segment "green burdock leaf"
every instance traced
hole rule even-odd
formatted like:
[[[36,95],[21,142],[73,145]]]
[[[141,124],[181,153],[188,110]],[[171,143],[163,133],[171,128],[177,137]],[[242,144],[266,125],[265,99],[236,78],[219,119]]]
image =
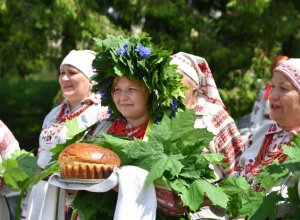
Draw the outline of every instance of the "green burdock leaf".
[[[286,176],[289,172],[289,170],[285,168],[277,161],[276,160],[273,164],[266,166],[263,167],[260,173],[256,178],[261,184],[262,187],[266,189],[267,189],[272,186]]]
[[[96,193],[85,191],[79,191],[73,203],[74,209],[78,210],[78,214],[79,214],[81,220],[99,220],[97,219],[106,220],[112,220],[113,218],[115,208],[117,199],[117,193],[112,190],[105,193]]]
[[[249,191],[251,190],[251,186],[246,179],[247,178],[242,177],[238,178],[233,177],[229,177],[225,179],[224,179],[220,182],[219,186],[222,187],[223,191],[225,191],[229,194],[241,193],[245,191]]]
[[[252,188],[250,184],[248,182],[244,177],[237,178],[233,177],[229,177],[229,178],[222,180],[219,185],[222,189],[229,197],[228,207],[226,212],[229,216],[234,217],[240,217],[252,214],[256,212],[261,204],[265,195],[265,193],[261,192],[255,192]]]
[[[132,159],[130,163],[150,171],[144,184],[149,184],[161,179],[178,194],[182,198],[183,204],[189,206],[193,210],[199,209],[203,201],[204,193],[211,199],[213,203],[222,207],[226,207],[228,199],[222,190],[215,186],[204,180],[194,181],[199,179],[210,179],[214,177],[213,171],[209,166],[210,162],[215,162],[221,164],[222,156],[218,154],[207,155],[203,156],[203,150],[213,138],[213,135],[205,129],[194,128],[195,118],[195,114],[194,110],[187,110],[182,112],[178,112],[175,118],[171,120],[168,116],[164,116],[159,124],[152,124],[150,125],[146,140],[141,140],[137,139],[131,140],[127,140],[107,134],[103,134],[104,139],[111,149],[115,151],[120,156],[123,166],[124,164],[123,158],[127,157]]]
[[[208,153],[204,154],[204,152],[202,155],[209,163],[216,164],[224,166],[228,166],[228,164],[221,161],[225,158],[225,156],[221,154],[212,153]]]
[[[10,186],[14,189],[18,189],[18,182],[20,182],[25,180],[29,177],[28,176],[25,171],[21,169],[18,165],[17,161],[13,159],[10,159],[3,161],[3,166],[7,167],[6,168],[4,173],[2,174],[4,178],[5,184]]]
[[[288,194],[289,200],[295,204],[300,204],[300,200],[299,195],[300,192],[298,192],[298,186],[297,181],[294,186],[290,186],[288,189]]]
[[[277,203],[284,200],[281,195],[278,195],[277,192],[271,192],[271,193],[264,197],[261,205],[257,211],[252,215],[249,218],[249,220],[266,219],[275,220],[276,217]]]
[[[27,179],[33,174],[37,167],[36,163],[37,159],[33,154],[24,150],[17,150],[12,154],[10,158],[4,159],[0,165],[0,172],[4,178],[5,184],[11,186],[12,188],[17,190],[22,188],[22,186]]]
[[[179,161],[184,158],[182,155],[172,155],[168,157],[167,155],[162,155],[162,158],[156,162],[152,162],[151,168],[145,182],[146,185],[154,182],[156,179],[161,178],[161,177],[165,171],[169,171],[171,177],[178,177],[179,174],[183,167],[182,163]]]
[[[289,163],[293,163],[294,162],[299,163],[300,161],[300,147],[299,147],[300,145],[297,145],[292,142],[292,146],[293,147],[284,145],[283,148],[284,153],[288,156],[288,159],[287,159]],[[298,136],[296,136],[297,138],[298,140]]]
[[[248,216],[256,212],[258,212],[257,211],[262,203],[265,196],[265,193],[263,192],[250,192],[248,193],[241,193],[239,196],[238,200],[241,200],[242,202],[242,206],[237,209],[238,211],[238,215],[236,216]],[[233,203],[237,201],[232,201]]]
[[[141,160],[141,162],[143,158],[153,159],[149,161],[150,165],[144,163],[144,167],[151,167],[152,160],[157,160],[155,159],[159,158],[163,151],[163,147],[155,142],[153,143],[152,141],[146,142],[136,139],[132,141],[126,140],[121,138],[106,134],[102,134],[105,139],[106,143],[107,143],[111,146],[112,150],[118,154],[121,160],[122,165],[128,164],[132,162],[129,158]]]
[[[195,211],[199,209],[203,202],[204,196],[205,194],[212,202],[212,203],[221,207],[225,208],[227,207],[228,197],[221,189],[205,180],[203,180],[199,179],[192,182],[186,192],[182,193],[181,198],[184,204],[188,205],[191,209],[191,210]]]
[[[195,119],[196,117],[193,109],[189,109],[182,112],[178,113],[176,117],[171,120],[172,141],[182,140],[181,141],[186,145],[192,145],[197,143],[201,143],[203,147],[208,145],[208,144],[212,139],[214,137],[212,133],[207,131],[207,129],[195,129],[194,127]]]

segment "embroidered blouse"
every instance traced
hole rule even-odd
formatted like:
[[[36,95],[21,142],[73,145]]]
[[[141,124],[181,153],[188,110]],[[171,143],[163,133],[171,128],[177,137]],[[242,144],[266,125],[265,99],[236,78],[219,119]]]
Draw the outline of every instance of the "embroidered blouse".
[[[228,113],[224,108],[218,105],[208,102],[204,98],[199,98],[196,106],[194,107],[196,115],[195,128],[206,128],[215,135],[215,136],[209,145],[208,150],[213,153],[223,153],[225,157],[224,162],[226,162],[230,165],[226,168],[219,166],[214,165],[214,169],[216,173],[220,178],[231,175],[235,171],[240,170],[239,161],[240,157],[244,150],[244,144],[236,125],[234,121]]]
[[[247,180],[251,183],[256,190],[260,190],[255,180],[255,176],[259,174],[262,167],[267,164],[271,164],[276,158],[280,162],[284,162],[286,156],[283,152],[282,145],[289,145],[292,138],[296,135],[299,130],[284,130],[277,125],[275,121],[271,121],[260,128],[256,132],[249,136],[245,146],[245,151],[240,159],[240,164],[243,169],[237,174],[240,176],[245,176]]]
[[[59,117],[62,109],[64,110],[62,115],[66,115],[74,113],[88,103],[82,102],[72,110],[71,109],[69,104],[66,100],[53,109],[46,117],[43,124],[39,139],[38,159],[38,163],[39,167],[44,168],[46,167],[51,159],[52,153],[49,151],[58,144],[65,143],[67,139],[69,139],[72,137],[68,137],[68,133],[67,129],[66,122]],[[79,128],[85,129],[99,121],[103,119],[108,118],[108,114],[107,107],[104,107],[99,104],[93,104],[76,116]]]
[[[12,133],[6,125],[0,120],[0,164],[2,161],[2,159],[5,159],[9,157],[15,150],[19,149],[19,144]]]

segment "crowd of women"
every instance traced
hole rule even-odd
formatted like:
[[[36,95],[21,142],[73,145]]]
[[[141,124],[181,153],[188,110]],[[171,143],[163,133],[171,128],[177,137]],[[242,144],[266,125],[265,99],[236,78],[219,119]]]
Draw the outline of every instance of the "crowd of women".
[[[169,51],[152,43],[150,38],[139,38],[135,36],[128,38],[110,36],[109,39],[102,40],[97,52],[86,50],[72,50],[63,60],[60,66],[59,82],[64,100],[46,116],[40,134],[37,164],[41,171],[46,168],[52,157],[51,149],[57,145],[63,143],[72,138],[68,130],[68,121],[76,120],[78,127],[82,130],[87,129],[85,140],[99,138],[104,133],[120,136],[126,136],[131,140],[136,138],[147,141],[147,134],[150,124],[159,122],[163,116],[176,117],[176,113],[188,109],[194,109],[196,115],[195,128],[205,128],[215,136],[206,148],[207,152],[224,154],[224,161],[229,166],[211,165],[219,181],[231,176],[239,177],[244,176],[255,190],[260,190],[259,183],[256,178],[263,166],[277,160],[283,164],[287,157],[283,151],[282,145],[289,145],[300,129],[300,59],[290,58],[283,61],[274,68],[270,80],[269,103],[269,120],[261,126],[252,131],[244,141],[234,121],[226,111],[226,107],[220,96],[209,65],[204,58],[183,52],[173,54]],[[139,184],[142,185],[141,190],[135,192],[136,199],[144,189],[143,185],[147,172],[141,172],[139,168],[131,167],[123,167],[121,175],[129,176],[137,182],[131,181],[127,188],[124,180],[119,182],[119,189],[114,188],[119,194],[114,219],[156,219],[156,211],[164,216],[182,216],[186,210],[182,211],[173,200],[174,193],[167,187],[152,186],[143,197],[145,201],[137,206],[128,206],[129,200],[125,196],[132,197],[133,193],[128,195],[124,192]],[[24,200],[22,219],[34,220],[47,219],[70,219],[73,211],[72,202],[77,192],[73,190],[62,189],[49,183],[47,178],[38,183],[29,190]],[[20,146],[8,128],[0,120],[0,163],[11,155]],[[196,213],[192,215],[194,219],[208,218],[213,219],[227,219],[225,212],[214,210],[209,202]],[[10,219],[10,214],[4,194],[0,198],[0,219]],[[285,213],[285,206],[281,206],[277,218],[283,218]],[[292,181],[297,182],[298,178],[294,177]],[[0,180],[0,186],[5,184]]]

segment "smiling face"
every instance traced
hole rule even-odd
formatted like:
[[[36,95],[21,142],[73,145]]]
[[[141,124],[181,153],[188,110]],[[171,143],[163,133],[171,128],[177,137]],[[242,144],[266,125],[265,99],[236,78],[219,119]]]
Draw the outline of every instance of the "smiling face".
[[[144,123],[148,121],[149,117],[148,106],[150,94],[148,89],[144,85],[142,82],[135,80],[131,80],[126,77],[122,76],[114,79],[112,90],[112,94],[113,100],[118,110],[126,119],[130,124],[136,126]]]
[[[91,91],[92,85],[87,77],[80,71],[76,68],[70,65],[65,64],[61,66],[60,70],[59,81],[63,95],[70,103],[72,108],[79,104],[83,99],[87,97],[90,91]]]
[[[275,72],[271,80],[271,88],[269,102],[270,100],[270,110],[271,108],[270,118],[276,121],[282,128],[287,129],[296,128],[294,127],[300,126],[300,94],[296,87],[292,83],[286,76],[280,73]]]

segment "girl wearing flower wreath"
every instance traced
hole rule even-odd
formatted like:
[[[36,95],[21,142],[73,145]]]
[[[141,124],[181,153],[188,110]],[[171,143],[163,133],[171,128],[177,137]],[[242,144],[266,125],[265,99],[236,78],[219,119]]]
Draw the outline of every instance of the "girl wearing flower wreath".
[[[159,122],[164,115],[174,117],[176,112],[185,109],[185,97],[184,95],[185,87],[181,84],[182,76],[176,73],[176,65],[170,65],[171,57],[170,52],[150,42],[150,38],[145,37],[140,39],[134,36],[127,39],[110,36],[106,40],[98,40],[99,50],[94,61],[94,66],[99,73],[99,77],[95,79],[101,89],[102,97],[102,103],[108,106],[111,110],[110,118],[99,122],[97,126],[90,131],[87,139],[97,139],[104,132],[114,135],[122,136],[131,139],[137,138],[142,139],[147,138],[147,129],[150,123],[154,123]],[[123,211],[117,208],[114,218],[119,219],[118,217],[125,215],[126,219],[155,219],[155,213],[148,214],[148,218],[143,215],[143,217],[135,217],[138,215],[127,216],[134,212],[134,210],[128,212],[128,209]],[[141,177],[135,177],[134,170],[131,166],[127,179],[137,180],[141,180]],[[119,184],[119,195],[126,194]],[[156,207],[156,201],[149,201],[150,206]],[[122,205],[118,198],[117,207]],[[149,197],[144,200],[152,200]],[[184,213],[181,209],[180,214]],[[140,184],[143,185],[143,180]],[[136,185],[136,182],[131,183]]]
[[[0,165],[4,159],[10,158],[13,153],[19,150],[20,150],[18,141],[17,141],[12,133],[6,125],[0,120]],[[6,192],[1,192],[4,187],[4,182],[0,172],[0,212],[1,214],[0,219],[12,219],[13,215],[12,211],[9,206],[9,203],[7,198],[5,198],[6,193],[10,193],[9,191],[5,193]]]
[[[92,89],[95,83],[92,78],[95,74],[92,65],[92,63],[95,57],[95,52],[88,50],[72,50],[63,60],[60,66],[59,84],[63,95],[65,99],[62,103],[55,107],[45,118],[39,140],[38,159],[37,163],[40,168],[43,169],[49,164],[52,154],[50,150],[58,144],[64,143],[74,135],[76,135],[69,131],[68,126],[69,122],[75,124],[79,129],[83,130],[89,127],[98,121],[108,117],[107,108],[102,106],[100,102],[100,94],[92,93]],[[55,212],[56,198],[58,191],[57,187],[52,186],[47,183],[47,180],[40,182],[32,188],[29,201],[27,212],[21,215],[26,215],[26,219],[36,220],[45,218],[50,219],[55,219]],[[62,209],[58,216],[64,216],[64,209]],[[66,195],[62,195],[64,191],[61,191],[60,196],[63,197]]]

